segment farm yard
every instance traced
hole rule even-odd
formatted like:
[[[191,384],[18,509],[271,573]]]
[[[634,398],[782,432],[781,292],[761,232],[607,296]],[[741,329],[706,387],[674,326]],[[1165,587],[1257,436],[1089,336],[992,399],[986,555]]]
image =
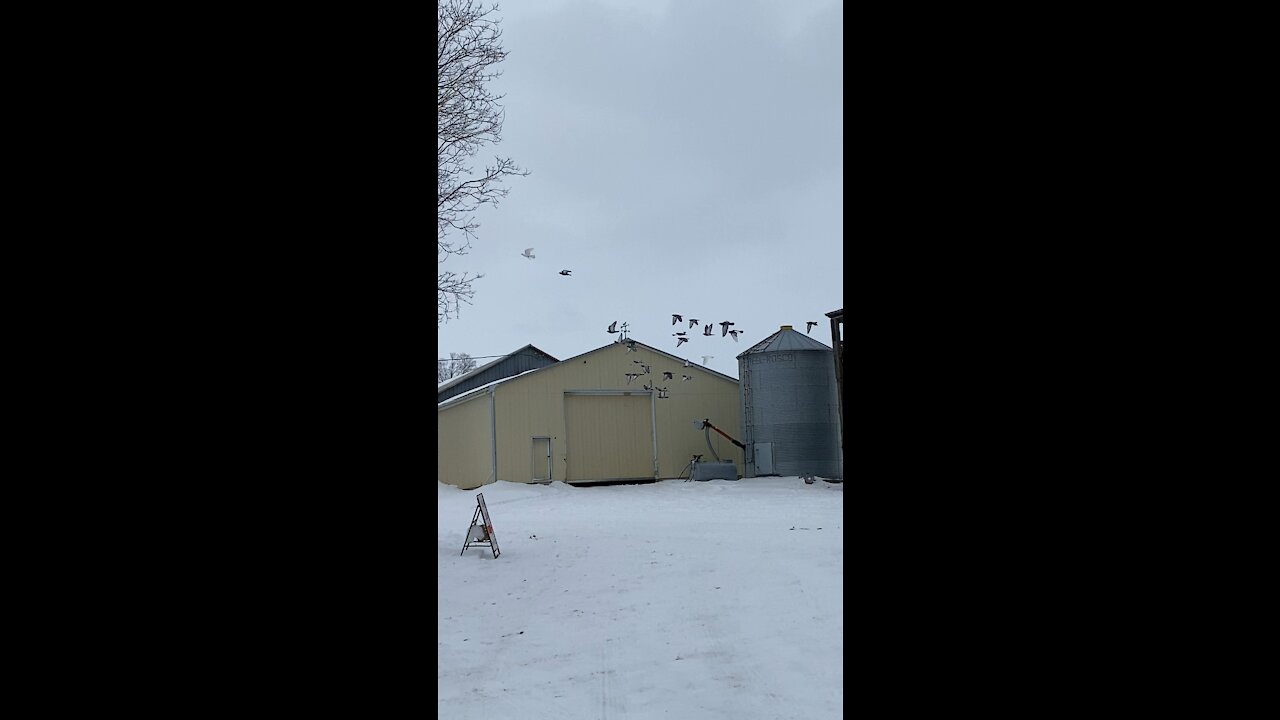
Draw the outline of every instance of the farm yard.
[[[438,716],[452,720],[499,717],[539,719],[660,718],[811,720],[843,717],[843,485],[790,477],[761,477],[688,483],[680,480],[592,487],[496,482],[469,491],[438,482]],[[483,492],[500,554],[495,560],[488,545],[463,549],[478,494]]]

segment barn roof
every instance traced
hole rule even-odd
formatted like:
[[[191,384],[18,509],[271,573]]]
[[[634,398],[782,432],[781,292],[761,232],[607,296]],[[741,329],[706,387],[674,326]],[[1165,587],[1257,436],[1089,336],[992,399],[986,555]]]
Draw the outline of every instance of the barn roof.
[[[573,357],[540,368],[536,368],[510,377],[500,379],[445,400],[438,403],[438,409],[469,399],[479,392],[500,384],[508,382],[520,377],[548,369],[599,352],[607,350],[623,343],[615,341]],[[651,351],[664,356],[683,365],[686,359],[676,356],[636,340],[637,345]],[[695,366],[708,373],[734,383],[739,383],[738,379],[724,374],[690,360],[691,366]],[[478,368],[467,374],[475,373],[482,368]]]
[[[481,374],[488,369],[510,358],[530,350],[545,356],[555,362],[559,362],[556,358],[530,344],[492,360],[465,373],[438,384],[438,394]]]

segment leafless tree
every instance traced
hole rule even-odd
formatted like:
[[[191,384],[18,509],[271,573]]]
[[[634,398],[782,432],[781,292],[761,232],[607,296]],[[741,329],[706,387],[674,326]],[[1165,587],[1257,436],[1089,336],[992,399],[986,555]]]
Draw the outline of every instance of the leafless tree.
[[[500,20],[493,17],[499,6],[486,7],[475,0],[438,0],[438,267],[452,255],[466,255],[479,225],[472,213],[484,204],[496,205],[510,190],[501,185],[507,177],[528,175],[509,158],[495,157],[494,162],[477,172],[472,161],[484,146],[500,142],[504,113],[498,102],[503,98],[487,86],[502,73],[495,68],[506,56],[501,41]],[[458,316],[461,303],[469,303],[474,294],[472,282],[483,275],[438,269],[438,325]]]
[[[478,363],[466,353],[458,353],[450,352],[450,360],[438,359],[438,383],[459,376],[476,368]]]

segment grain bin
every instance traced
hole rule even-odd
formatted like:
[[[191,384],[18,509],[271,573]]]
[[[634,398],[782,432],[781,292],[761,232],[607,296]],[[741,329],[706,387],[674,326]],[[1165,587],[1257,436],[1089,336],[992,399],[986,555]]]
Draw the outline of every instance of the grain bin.
[[[825,478],[841,478],[838,406],[833,350],[820,342],[796,331],[789,324],[738,356],[746,455],[744,477],[770,475],[793,476],[812,474]]]

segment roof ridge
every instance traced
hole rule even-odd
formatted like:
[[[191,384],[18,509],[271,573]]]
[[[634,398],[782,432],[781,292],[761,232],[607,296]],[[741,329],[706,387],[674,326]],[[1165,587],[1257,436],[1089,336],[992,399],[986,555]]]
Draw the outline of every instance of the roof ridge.
[[[832,351],[831,347],[808,335],[800,333],[792,327],[787,326],[780,329],[736,356],[739,359],[747,355],[776,351]]]

